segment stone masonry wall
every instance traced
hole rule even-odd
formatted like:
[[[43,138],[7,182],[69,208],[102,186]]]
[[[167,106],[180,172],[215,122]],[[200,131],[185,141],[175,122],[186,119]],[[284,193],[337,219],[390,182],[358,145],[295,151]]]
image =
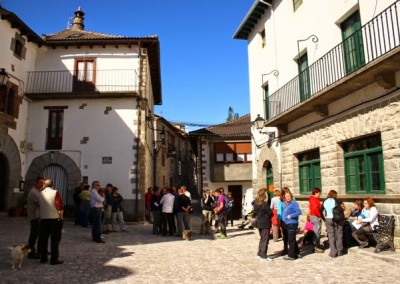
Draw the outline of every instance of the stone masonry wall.
[[[275,187],[284,186],[290,187],[302,207],[304,219],[308,210],[308,196],[300,195],[299,185],[298,161],[296,154],[316,149],[320,150],[320,156],[322,191],[323,200],[330,189],[336,190],[340,197],[349,207],[356,198],[364,198],[368,195],[346,195],[344,157],[341,144],[346,141],[373,134],[381,134],[384,161],[385,181],[386,186],[384,195],[370,195],[375,201],[380,214],[386,214],[395,215],[395,246],[400,249],[400,97],[399,91],[379,101],[361,105],[337,116],[325,119],[323,122],[297,132],[285,140],[281,138],[281,174],[277,171],[279,167],[275,155],[271,149],[264,147],[259,154],[257,164],[257,177],[253,182],[254,187],[265,185],[265,168],[263,168],[265,161],[270,160],[273,166]]]

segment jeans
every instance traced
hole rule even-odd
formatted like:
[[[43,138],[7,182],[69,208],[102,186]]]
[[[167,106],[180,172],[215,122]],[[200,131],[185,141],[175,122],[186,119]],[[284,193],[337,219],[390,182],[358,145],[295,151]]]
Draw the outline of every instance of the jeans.
[[[321,222],[319,217],[311,215],[310,218],[310,220],[314,227],[313,243],[315,247],[319,247],[320,246],[320,242],[321,226]]]
[[[298,223],[293,223],[289,224],[284,224],[284,228],[285,227],[287,232],[288,252],[288,256],[292,258],[297,258],[300,252],[296,239],[296,235],[298,227]]]
[[[91,207],[93,208],[91,208],[93,220],[92,231],[92,237],[93,241],[98,242],[101,240],[102,226],[101,218],[102,216],[102,208]]]
[[[104,230],[109,231],[113,230],[112,229],[112,205],[108,205],[105,207],[104,214],[104,222],[103,227],[104,225]]]
[[[117,220],[121,231],[125,231],[126,230],[125,225],[123,214],[122,210],[118,209],[117,210],[116,212],[112,212],[112,228],[114,232],[117,222]]]
[[[204,234],[203,233],[207,234],[209,233],[211,229],[210,230],[212,219],[212,211],[210,210],[202,210],[202,221],[201,225],[200,234]]]
[[[218,222],[220,229],[221,233],[226,236],[226,220],[227,216],[225,212],[222,212],[218,214]]]

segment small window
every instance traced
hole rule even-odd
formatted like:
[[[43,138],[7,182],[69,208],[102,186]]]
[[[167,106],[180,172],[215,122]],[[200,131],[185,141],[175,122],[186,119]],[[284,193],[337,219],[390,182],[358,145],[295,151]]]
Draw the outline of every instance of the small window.
[[[267,120],[270,119],[270,115],[269,98],[269,88],[268,83],[265,83],[263,87],[264,91],[264,104],[265,112],[265,116]]]
[[[11,43],[10,49],[11,49],[15,57],[19,59],[25,59],[26,52],[25,41],[25,40],[20,34],[16,33],[14,38],[12,38]]]
[[[49,150],[57,150],[62,149],[63,126],[64,116],[64,109],[50,109],[49,112],[49,116],[47,132],[47,138],[46,149]]]
[[[233,153],[227,153],[225,154],[226,156],[226,161],[228,162],[232,162],[235,160],[233,159],[234,157]]]
[[[250,162],[252,161],[251,156],[251,143],[217,143],[214,145],[215,155],[215,163],[235,163]]]
[[[224,154],[221,153],[217,153],[216,156],[216,161],[219,162],[223,162],[224,160]]]
[[[295,11],[300,7],[303,2],[303,0],[293,0],[293,4],[294,10]]]

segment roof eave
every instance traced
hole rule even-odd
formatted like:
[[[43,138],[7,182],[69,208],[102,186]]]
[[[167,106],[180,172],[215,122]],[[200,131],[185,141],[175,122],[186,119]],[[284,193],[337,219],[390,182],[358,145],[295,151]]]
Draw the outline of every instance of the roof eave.
[[[38,35],[31,29],[15,14],[7,10],[0,5],[0,16],[2,20],[6,20],[10,22],[12,28],[16,28],[20,30],[21,35],[26,36],[28,40],[28,41],[33,42],[40,46],[44,43],[43,39]]]
[[[254,22],[254,17],[257,13],[258,18],[257,21],[260,17],[260,15],[262,15],[269,7],[268,5],[264,3],[259,0],[256,0],[248,12],[238,28],[234,34],[233,39],[238,39],[247,40],[249,35],[253,28],[254,28],[254,23],[250,23],[250,22]],[[253,25],[250,29],[249,28],[250,25]],[[248,31],[243,31],[247,29]]]

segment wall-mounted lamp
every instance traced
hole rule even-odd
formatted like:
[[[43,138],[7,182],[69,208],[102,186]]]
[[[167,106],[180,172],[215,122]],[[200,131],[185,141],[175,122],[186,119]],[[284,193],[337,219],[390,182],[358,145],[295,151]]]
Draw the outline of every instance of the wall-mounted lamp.
[[[264,84],[264,76],[268,76],[268,75],[272,74],[277,77],[278,75],[279,77],[279,71],[277,70],[273,70],[267,73],[263,74],[262,75],[262,84]]]
[[[172,149],[174,150],[168,151],[167,152],[167,157],[171,158],[175,158],[177,153],[176,150]]]
[[[309,37],[305,39],[297,40],[298,58],[299,56],[300,58],[300,49],[299,45],[301,41],[302,42],[309,40],[311,37],[312,41],[312,42],[317,43],[318,43],[318,37],[315,35],[310,35]]]
[[[164,130],[161,130],[160,135],[159,133],[160,141],[156,141],[156,142],[160,142],[162,144],[160,145],[165,145],[166,143],[166,134]]]
[[[8,74],[5,70],[4,68],[0,68],[0,86],[2,86],[6,85],[9,80],[10,76]]]
[[[275,132],[273,131],[262,131],[265,125],[265,120],[266,119],[262,118],[258,113],[257,118],[251,123],[256,127],[257,131],[258,129],[260,134],[267,134],[269,138],[268,140],[270,141],[275,139]]]

